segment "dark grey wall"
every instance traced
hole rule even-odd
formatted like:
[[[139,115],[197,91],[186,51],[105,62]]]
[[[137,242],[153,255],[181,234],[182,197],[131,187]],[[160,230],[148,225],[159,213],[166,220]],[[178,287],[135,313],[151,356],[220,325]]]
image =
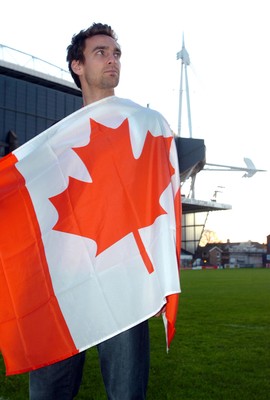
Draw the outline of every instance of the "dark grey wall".
[[[44,81],[40,84],[12,76],[4,75],[0,74],[0,145],[2,142],[2,149],[0,149],[0,157],[4,146],[7,153],[9,149],[4,144],[8,142],[7,135],[9,131],[14,131],[18,138],[19,146],[46,129],[59,120],[70,114],[82,106],[82,100],[79,90],[78,94],[74,94],[75,90],[71,91],[74,93],[68,93],[67,88],[55,85],[55,88],[47,87]]]

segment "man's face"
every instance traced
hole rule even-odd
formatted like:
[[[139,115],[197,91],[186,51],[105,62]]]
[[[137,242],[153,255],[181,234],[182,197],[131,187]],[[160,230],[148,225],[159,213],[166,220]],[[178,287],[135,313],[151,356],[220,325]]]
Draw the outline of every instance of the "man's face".
[[[86,46],[84,51],[85,61],[81,66],[82,70],[80,75],[82,87],[85,83],[89,90],[106,90],[115,88],[119,82],[121,64],[120,63],[121,52],[120,47],[116,41],[109,36],[103,35],[96,35],[86,40]]]

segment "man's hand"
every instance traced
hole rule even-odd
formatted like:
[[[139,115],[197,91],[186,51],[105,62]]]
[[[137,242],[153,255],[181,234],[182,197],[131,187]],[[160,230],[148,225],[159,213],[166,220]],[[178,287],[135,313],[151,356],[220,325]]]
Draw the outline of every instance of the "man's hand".
[[[166,308],[166,303],[156,315],[155,313],[155,317],[160,317],[164,312],[165,314]]]

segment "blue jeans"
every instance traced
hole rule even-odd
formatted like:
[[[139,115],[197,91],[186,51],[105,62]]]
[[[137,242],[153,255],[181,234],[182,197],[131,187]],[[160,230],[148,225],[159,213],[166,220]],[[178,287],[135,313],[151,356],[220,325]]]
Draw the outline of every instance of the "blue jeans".
[[[108,400],[145,400],[149,375],[150,355],[148,321],[146,321],[112,338],[97,345],[101,370]],[[43,368],[30,372],[29,376],[30,394],[30,400],[72,400],[78,394],[82,378],[85,358],[85,351],[67,359]]]

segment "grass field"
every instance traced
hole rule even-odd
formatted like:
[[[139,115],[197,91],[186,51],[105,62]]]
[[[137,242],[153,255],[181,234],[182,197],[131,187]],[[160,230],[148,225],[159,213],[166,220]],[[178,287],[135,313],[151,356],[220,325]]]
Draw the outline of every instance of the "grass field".
[[[165,337],[162,320],[154,317],[150,322],[151,344],[151,370],[147,400],[270,400],[270,269],[231,269],[227,270],[203,270],[199,271],[185,270],[181,271],[181,283],[182,289],[177,326],[177,332],[168,355],[165,350]],[[99,369],[96,350],[92,349],[88,351],[83,381],[77,400],[106,400]],[[28,400],[28,375],[5,377],[3,362],[0,358],[0,400]]]

